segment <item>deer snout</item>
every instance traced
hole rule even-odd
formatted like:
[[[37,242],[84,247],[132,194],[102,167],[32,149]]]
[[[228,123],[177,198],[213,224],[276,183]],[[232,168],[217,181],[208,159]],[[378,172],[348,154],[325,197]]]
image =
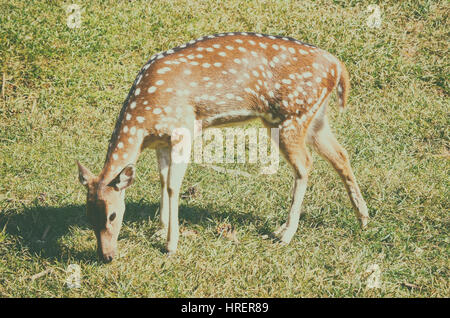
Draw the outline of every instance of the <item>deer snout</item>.
[[[106,263],[110,263],[114,258],[115,254],[114,250],[113,252],[107,253],[102,255],[103,259],[103,261]]]
[[[116,254],[117,248],[117,244],[113,240],[111,236],[109,235],[104,235],[108,233],[101,233],[98,237],[98,247],[97,252],[100,259],[107,263],[111,262],[114,258]]]
[[[98,255],[101,260],[106,263],[110,263],[114,258],[116,254],[116,250],[115,249],[111,249],[106,251],[99,249],[98,251]]]

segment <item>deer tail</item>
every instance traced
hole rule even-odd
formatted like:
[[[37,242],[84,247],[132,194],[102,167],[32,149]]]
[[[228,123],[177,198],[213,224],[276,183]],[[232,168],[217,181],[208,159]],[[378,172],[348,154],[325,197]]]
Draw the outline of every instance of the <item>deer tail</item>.
[[[345,64],[340,61],[338,61],[340,70],[340,75],[337,87],[337,92],[338,96],[339,104],[341,108],[341,111],[344,111],[347,105],[348,96],[350,88],[350,85],[349,74],[345,65]]]

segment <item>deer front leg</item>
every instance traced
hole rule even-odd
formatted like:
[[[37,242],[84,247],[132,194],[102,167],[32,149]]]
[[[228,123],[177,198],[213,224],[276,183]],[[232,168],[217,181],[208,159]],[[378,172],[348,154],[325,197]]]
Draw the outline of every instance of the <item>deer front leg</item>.
[[[170,160],[170,149],[166,147],[167,148],[160,148],[156,149],[161,186],[160,211],[160,230],[155,234],[162,238],[166,238],[167,236],[169,224],[169,209],[170,205],[169,203],[168,184],[168,180]]]
[[[182,140],[187,136],[180,135],[175,138],[173,133],[172,136],[172,146],[170,150],[170,161],[168,183],[169,209],[169,222],[168,233],[167,250],[169,255],[176,252],[179,236],[179,226],[178,217],[180,188],[186,171],[188,162],[189,160],[191,147],[190,140]],[[174,143],[174,139],[178,139],[175,145]]]

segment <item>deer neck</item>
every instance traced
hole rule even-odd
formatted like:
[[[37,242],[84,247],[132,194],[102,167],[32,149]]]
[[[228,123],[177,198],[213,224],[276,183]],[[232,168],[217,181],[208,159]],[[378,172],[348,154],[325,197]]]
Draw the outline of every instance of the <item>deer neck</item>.
[[[146,130],[142,127],[137,127],[133,120],[127,120],[126,113],[122,111],[117,121],[115,129],[111,137],[103,169],[100,175],[100,179],[105,183],[109,182],[117,176],[127,165],[136,163],[142,149],[144,138],[147,134]]]

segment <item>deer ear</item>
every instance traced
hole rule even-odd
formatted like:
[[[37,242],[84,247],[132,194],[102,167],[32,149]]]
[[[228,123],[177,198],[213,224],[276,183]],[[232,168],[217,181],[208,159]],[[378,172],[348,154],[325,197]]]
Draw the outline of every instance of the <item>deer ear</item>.
[[[79,172],[79,180],[82,185],[87,186],[90,181],[92,180],[93,176],[93,174],[85,167],[79,162],[77,161],[78,168]]]
[[[135,166],[131,164],[129,164],[111,181],[108,185],[113,187],[116,191],[119,191],[124,189],[128,187],[133,183],[135,176]]]

